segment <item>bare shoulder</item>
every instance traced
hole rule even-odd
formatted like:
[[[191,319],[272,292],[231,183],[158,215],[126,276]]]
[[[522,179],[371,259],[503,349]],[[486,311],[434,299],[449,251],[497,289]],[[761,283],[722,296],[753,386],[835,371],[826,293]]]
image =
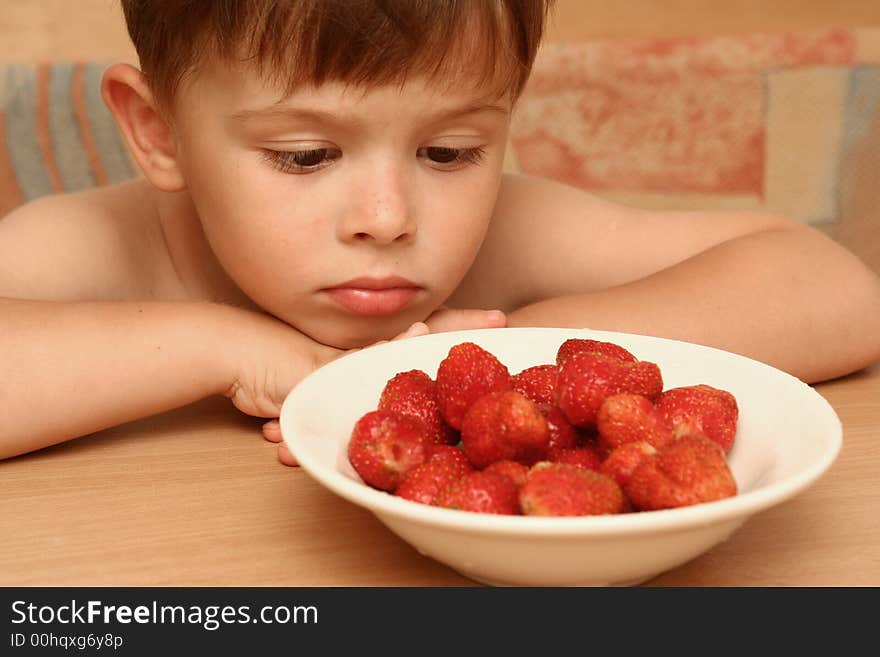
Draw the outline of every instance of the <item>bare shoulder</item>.
[[[76,193],[41,197],[0,218],[0,297],[69,301],[82,300],[120,300],[149,297],[162,282],[163,275],[159,266],[163,240],[146,181],[136,180]]]
[[[792,222],[761,213],[705,211],[659,211],[625,206],[558,182],[524,175],[505,174],[493,217],[483,245],[472,267],[449,303],[459,307],[493,307],[508,311],[539,300],[607,288],[637,280],[672,265],[724,241],[752,232],[790,226]]]
[[[595,234],[605,229],[608,223],[617,223],[623,210],[588,193],[550,180],[515,174],[504,174],[492,220],[482,247],[472,267],[449,303],[461,307],[490,307],[510,311],[533,300],[560,278],[559,270],[567,267],[572,259],[582,261],[590,248],[579,239],[583,234]],[[585,287],[601,283],[584,279],[581,284]]]

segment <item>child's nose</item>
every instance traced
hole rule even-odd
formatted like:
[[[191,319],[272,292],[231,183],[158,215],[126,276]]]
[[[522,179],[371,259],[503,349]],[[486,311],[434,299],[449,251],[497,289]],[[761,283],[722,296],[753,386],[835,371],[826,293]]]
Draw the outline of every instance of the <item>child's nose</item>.
[[[417,229],[407,191],[407,186],[401,176],[387,173],[381,176],[372,176],[368,184],[358,187],[350,192],[348,210],[341,226],[341,238],[345,241],[362,241],[369,240],[385,245],[412,237]]]

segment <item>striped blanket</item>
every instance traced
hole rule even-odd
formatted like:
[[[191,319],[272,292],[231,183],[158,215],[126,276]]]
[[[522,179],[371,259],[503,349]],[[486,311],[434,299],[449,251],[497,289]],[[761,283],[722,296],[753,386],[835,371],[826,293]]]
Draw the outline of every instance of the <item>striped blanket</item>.
[[[50,193],[81,190],[100,185],[122,181],[134,177],[136,169],[100,94],[100,82],[105,63],[48,63],[0,67],[0,216],[24,202]]]

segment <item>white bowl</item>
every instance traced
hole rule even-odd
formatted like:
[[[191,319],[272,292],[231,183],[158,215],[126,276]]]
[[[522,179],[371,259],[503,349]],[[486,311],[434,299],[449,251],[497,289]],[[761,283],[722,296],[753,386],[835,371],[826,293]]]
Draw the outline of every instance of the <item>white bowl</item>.
[[[803,491],[830,467],[842,445],[842,425],[832,408],[817,392],[796,378],[760,362],[714,348],[663,338],[583,329],[508,328],[441,333],[392,342],[355,352],[321,367],[295,387],[284,403],[279,419],[285,441],[304,471],[341,497],[372,511],[387,527],[424,554],[479,582],[495,585],[538,586],[634,585],[691,560],[727,538],[755,513],[785,501]],[[478,514],[410,502],[365,485],[348,462],[346,450],[352,427],[363,414],[376,408],[383,385],[398,372],[419,368],[433,377],[452,345],[472,341],[497,356],[513,374],[533,365],[555,362],[557,347],[568,338],[586,338],[614,342],[630,350],[637,358],[659,364],[666,388],[705,383],[734,393],[740,408],[738,431],[728,460],[740,492],[733,498],[676,509],[603,516],[548,518]]]

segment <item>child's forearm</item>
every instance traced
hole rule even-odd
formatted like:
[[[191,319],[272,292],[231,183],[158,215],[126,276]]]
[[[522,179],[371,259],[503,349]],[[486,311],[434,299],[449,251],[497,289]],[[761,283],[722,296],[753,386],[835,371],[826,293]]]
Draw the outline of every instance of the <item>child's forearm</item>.
[[[179,302],[70,303],[0,299],[0,363],[3,369],[0,392],[0,458],[12,456],[180,406],[223,391],[231,384],[231,376],[223,357],[222,326],[233,310],[215,304]]]
[[[599,291],[550,299],[525,306],[508,314],[509,326],[571,326],[649,334],[707,344],[756,358],[787,371],[807,381],[817,381],[845,374],[880,359],[880,285],[877,278],[849,253],[815,231],[793,229],[767,231],[733,239],[643,279]]]

